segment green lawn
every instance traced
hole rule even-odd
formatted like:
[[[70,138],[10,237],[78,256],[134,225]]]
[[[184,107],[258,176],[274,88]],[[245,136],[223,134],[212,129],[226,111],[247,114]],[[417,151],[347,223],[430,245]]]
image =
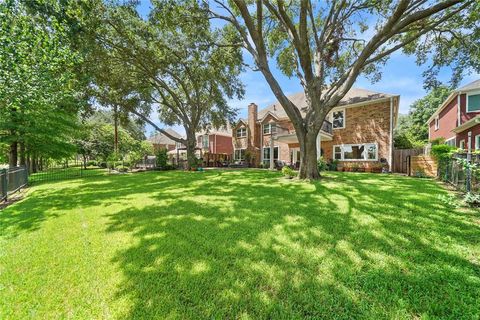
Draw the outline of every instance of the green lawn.
[[[447,208],[437,197],[444,192],[434,181],[394,176],[356,173],[329,173],[320,183],[311,184],[282,179],[279,174],[265,171],[212,171],[208,172],[157,172],[95,177],[36,185],[26,199],[0,211],[0,319],[238,319],[292,319],[299,318],[376,319],[480,319],[480,214]]]

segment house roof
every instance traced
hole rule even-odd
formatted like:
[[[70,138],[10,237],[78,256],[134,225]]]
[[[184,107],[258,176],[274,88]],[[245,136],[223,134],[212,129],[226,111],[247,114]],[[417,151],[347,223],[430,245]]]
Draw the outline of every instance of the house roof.
[[[436,117],[439,115],[439,114],[458,94],[474,90],[480,90],[480,79],[470,83],[451,92],[449,96],[447,98],[432,115],[427,121],[427,125]]]
[[[149,138],[147,140],[154,144],[174,145],[176,142],[162,133],[156,133],[156,134]],[[172,129],[165,129],[166,132],[175,137],[180,138],[181,138],[181,135],[174,130]]]
[[[360,88],[351,88],[347,93],[342,99],[338,105],[339,106],[343,106],[352,105],[360,103],[386,99],[387,98],[394,97],[395,95],[377,92],[372,91]],[[263,109],[258,112],[258,119],[262,119],[269,113],[276,115],[279,118],[284,118],[288,116],[284,110],[281,105],[278,101],[273,104]],[[289,96],[287,96],[293,104],[297,106],[303,115],[306,113],[307,103],[304,91]]]
[[[461,92],[475,90],[480,89],[480,79],[475,81],[474,81],[464,86],[457,89],[456,91],[463,91]]]
[[[199,135],[207,135],[205,134],[212,135],[219,135],[231,137],[232,135],[231,125],[230,127],[229,123],[227,126],[219,127],[221,128],[216,128],[210,127],[197,133],[197,137]]]

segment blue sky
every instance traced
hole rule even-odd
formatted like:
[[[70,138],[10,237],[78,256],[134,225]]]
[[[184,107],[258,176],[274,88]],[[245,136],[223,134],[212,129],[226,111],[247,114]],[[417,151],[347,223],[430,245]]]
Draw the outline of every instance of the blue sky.
[[[400,113],[407,114],[411,103],[424,96],[426,92],[423,88],[423,81],[422,74],[425,70],[427,66],[418,66],[415,61],[415,57],[405,55],[400,52],[396,52],[390,58],[383,68],[383,74],[382,78],[379,82],[372,84],[368,79],[361,77],[357,80],[354,86],[380,92],[400,95]],[[246,117],[248,103],[255,102],[261,109],[277,101],[274,96],[261,73],[248,70],[241,75],[241,79],[245,86],[246,92],[243,100],[231,100],[230,105],[238,110],[238,116],[242,118]],[[285,76],[273,65],[274,72],[285,93],[290,94],[302,91],[302,87],[296,78],[289,78]],[[146,15],[149,10],[149,1],[142,1],[138,8],[141,15]],[[464,85],[480,78],[480,75],[475,74],[464,78],[460,85]],[[445,69],[440,73],[439,78],[442,82],[447,82],[450,78],[449,70]],[[155,112],[150,118],[158,124],[161,124]],[[251,64],[252,59],[247,52],[244,56],[246,62]],[[153,133],[154,129],[150,126],[147,126],[147,136]],[[183,134],[183,128],[177,126],[172,128]]]

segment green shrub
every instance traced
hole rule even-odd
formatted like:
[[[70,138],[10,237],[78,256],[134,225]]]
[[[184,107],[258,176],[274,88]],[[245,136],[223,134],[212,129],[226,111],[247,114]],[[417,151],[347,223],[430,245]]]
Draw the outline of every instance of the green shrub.
[[[480,194],[475,194],[470,192],[466,194],[465,193],[464,199],[463,199],[466,204],[472,207],[476,207],[480,206]]]
[[[413,173],[414,177],[421,178],[426,178],[428,177],[423,169],[418,169]]]
[[[116,170],[119,172],[128,172],[129,168],[126,166],[118,165],[120,166],[116,166],[115,169]]]
[[[322,157],[320,157],[317,162],[317,165],[318,169],[320,172],[323,171],[327,170],[328,166],[328,165],[324,158]]]
[[[158,150],[157,150],[155,155],[156,157],[156,166],[159,168],[164,169],[167,165],[168,156],[167,153],[167,149],[163,148]]]
[[[94,160],[91,160],[87,161],[87,166],[91,167],[92,166],[97,166],[97,162]]]
[[[333,160],[331,160],[328,164],[328,170],[333,171],[337,171],[339,161],[335,159]]]
[[[292,178],[296,176],[296,174],[294,170],[287,166],[284,166],[281,171],[284,176],[288,178]]]
[[[107,162],[103,161],[102,162],[98,162],[98,166],[101,168],[107,168]]]
[[[459,204],[454,194],[448,194],[446,195],[438,195],[438,199],[448,207],[454,208],[458,208],[459,206]]]
[[[444,139],[446,138],[439,137],[441,138],[437,138],[430,141],[430,142],[433,148],[434,145],[435,146],[440,145],[444,145],[446,140]]]

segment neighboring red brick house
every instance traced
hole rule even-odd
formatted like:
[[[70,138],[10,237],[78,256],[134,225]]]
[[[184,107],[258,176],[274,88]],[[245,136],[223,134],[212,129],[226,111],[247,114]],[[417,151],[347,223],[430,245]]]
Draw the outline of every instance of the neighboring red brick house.
[[[362,89],[352,88],[342,100],[339,105],[332,110],[325,121],[317,139],[318,156],[322,155],[327,160],[338,159],[341,164],[354,163],[368,167],[375,163],[382,162],[390,166],[392,162],[393,142],[393,132],[398,116],[399,96],[374,92]],[[253,103],[248,106],[248,118],[239,120],[233,128],[234,161],[245,161],[247,154],[252,164],[256,166],[262,163],[267,166],[272,158],[293,165],[298,165],[300,160],[300,151],[298,141],[292,124],[281,106],[278,102],[258,112],[258,106]],[[305,93],[299,93],[288,97],[301,111],[306,104]],[[271,139],[273,135],[273,155],[271,155]]]
[[[214,129],[205,130],[204,132],[197,134],[197,148],[202,151],[202,153],[218,154],[222,154],[229,155],[233,154],[232,136],[232,132],[230,128],[221,128],[216,130]]]
[[[165,135],[161,133],[157,133],[146,140],[152,143],[155,152],[156,152],[161,149],[166,149],[169,151],[174,150],[176,147],[176,142],[171,139]],[[167,129],[164,131],[166,131],[171,135],[175,137],[181,138],[181,135],[175,131],[171,129]]]
[[[466,150],[480,150],[480,80],[477,80],[452,92],[427,122],[429,129],[429,141],[436,139],[441,138],[447,139],[445,143]]]

